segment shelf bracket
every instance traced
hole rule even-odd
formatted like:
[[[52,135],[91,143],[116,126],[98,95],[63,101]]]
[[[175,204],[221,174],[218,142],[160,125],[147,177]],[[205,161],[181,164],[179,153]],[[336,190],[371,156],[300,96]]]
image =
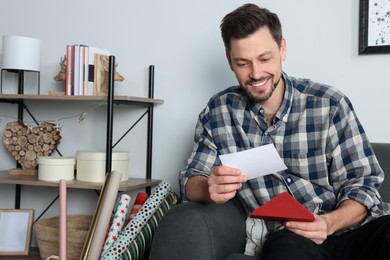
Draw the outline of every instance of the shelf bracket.
[[[107,103],[108,101],[107,110],[107,126],[106,147],[106,174],[110,173],[112,170],[112,147],[113,125],[113,113],[114,85],[115,63],[115,57],[111,55],[110,57],[109,55],[108,86],[108,92]]]

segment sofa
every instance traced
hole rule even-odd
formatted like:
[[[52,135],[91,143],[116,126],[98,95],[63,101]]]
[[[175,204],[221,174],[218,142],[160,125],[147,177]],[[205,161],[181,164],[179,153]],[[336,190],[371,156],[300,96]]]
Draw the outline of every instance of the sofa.
[[[149,260],[163,260],[167,259],[172,260],[212,260],[229,259],[242,260],[259,259],[252,256],[247,256],[243,254],[246,242],[245,225],[246,214],[237,198],[223,204],[204,204],[188,202],[179,204],[173,208],[164,216],[157,229],[150,249]],[[380,189],[380,193],[384,201],[390,202],[390,143],[372,143],[374,151],[381,166],[385,173],[385,180]]]

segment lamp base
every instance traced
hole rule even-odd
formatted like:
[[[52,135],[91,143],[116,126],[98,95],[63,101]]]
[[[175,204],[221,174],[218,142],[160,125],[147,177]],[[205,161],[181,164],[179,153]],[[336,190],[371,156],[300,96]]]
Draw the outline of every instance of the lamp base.
[[[1,72],[1,79],[0,94],[3,94],[3,80],[4,72],[13,73],[15,74],[16,72],[18,75],[18,93],[16,94],[24,94],[25,72],[33,73],[37,73],[37,93],[39,96],[40,92],[40,71],[21,70],[13,69],[2,69]]]

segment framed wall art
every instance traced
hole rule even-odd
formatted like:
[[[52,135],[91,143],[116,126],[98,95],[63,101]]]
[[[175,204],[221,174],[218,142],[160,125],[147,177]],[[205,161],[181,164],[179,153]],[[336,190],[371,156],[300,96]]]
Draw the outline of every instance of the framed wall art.
[[[30,247],[32,232],[32,226],[34,215],[34,209],[0,209],[0,228],[1,232],[0,239],[0,256],[5,255],[10,255],[14,256],[23,255],[29,255],[29,251]]]
[[[373,54],[390,53],[390,0],[360,0],[359,35],[359,54]]]

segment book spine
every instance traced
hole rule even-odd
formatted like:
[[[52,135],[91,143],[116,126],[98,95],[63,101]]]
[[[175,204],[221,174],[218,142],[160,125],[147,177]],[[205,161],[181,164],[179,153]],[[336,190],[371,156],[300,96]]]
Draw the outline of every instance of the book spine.
[[[84,72],[83,79],[83,95],[91,95],[88,93],[88,89],[89,71],[89,46],[85,46],[84,49],[83,69],[83,74]]]
[[[65,95],[72,95],[72,54],[73,56],[72,49],[72,45],[67,45],[66,50],[66,63],[65,82]]]
[[[83,94],[84,96],[83,90],[83,86],[84,68],[84,60],[85,46],[81,45],[80,46],[79,66],[79,74],[78,91],[78,95],[82,96]]]
[[[79,95],[79,86],[80,68],[80,45],[77,45],[77,43],[74,47],[74,71],[73,69],[74,75],[73,79],[74,85],[74,95]]]

